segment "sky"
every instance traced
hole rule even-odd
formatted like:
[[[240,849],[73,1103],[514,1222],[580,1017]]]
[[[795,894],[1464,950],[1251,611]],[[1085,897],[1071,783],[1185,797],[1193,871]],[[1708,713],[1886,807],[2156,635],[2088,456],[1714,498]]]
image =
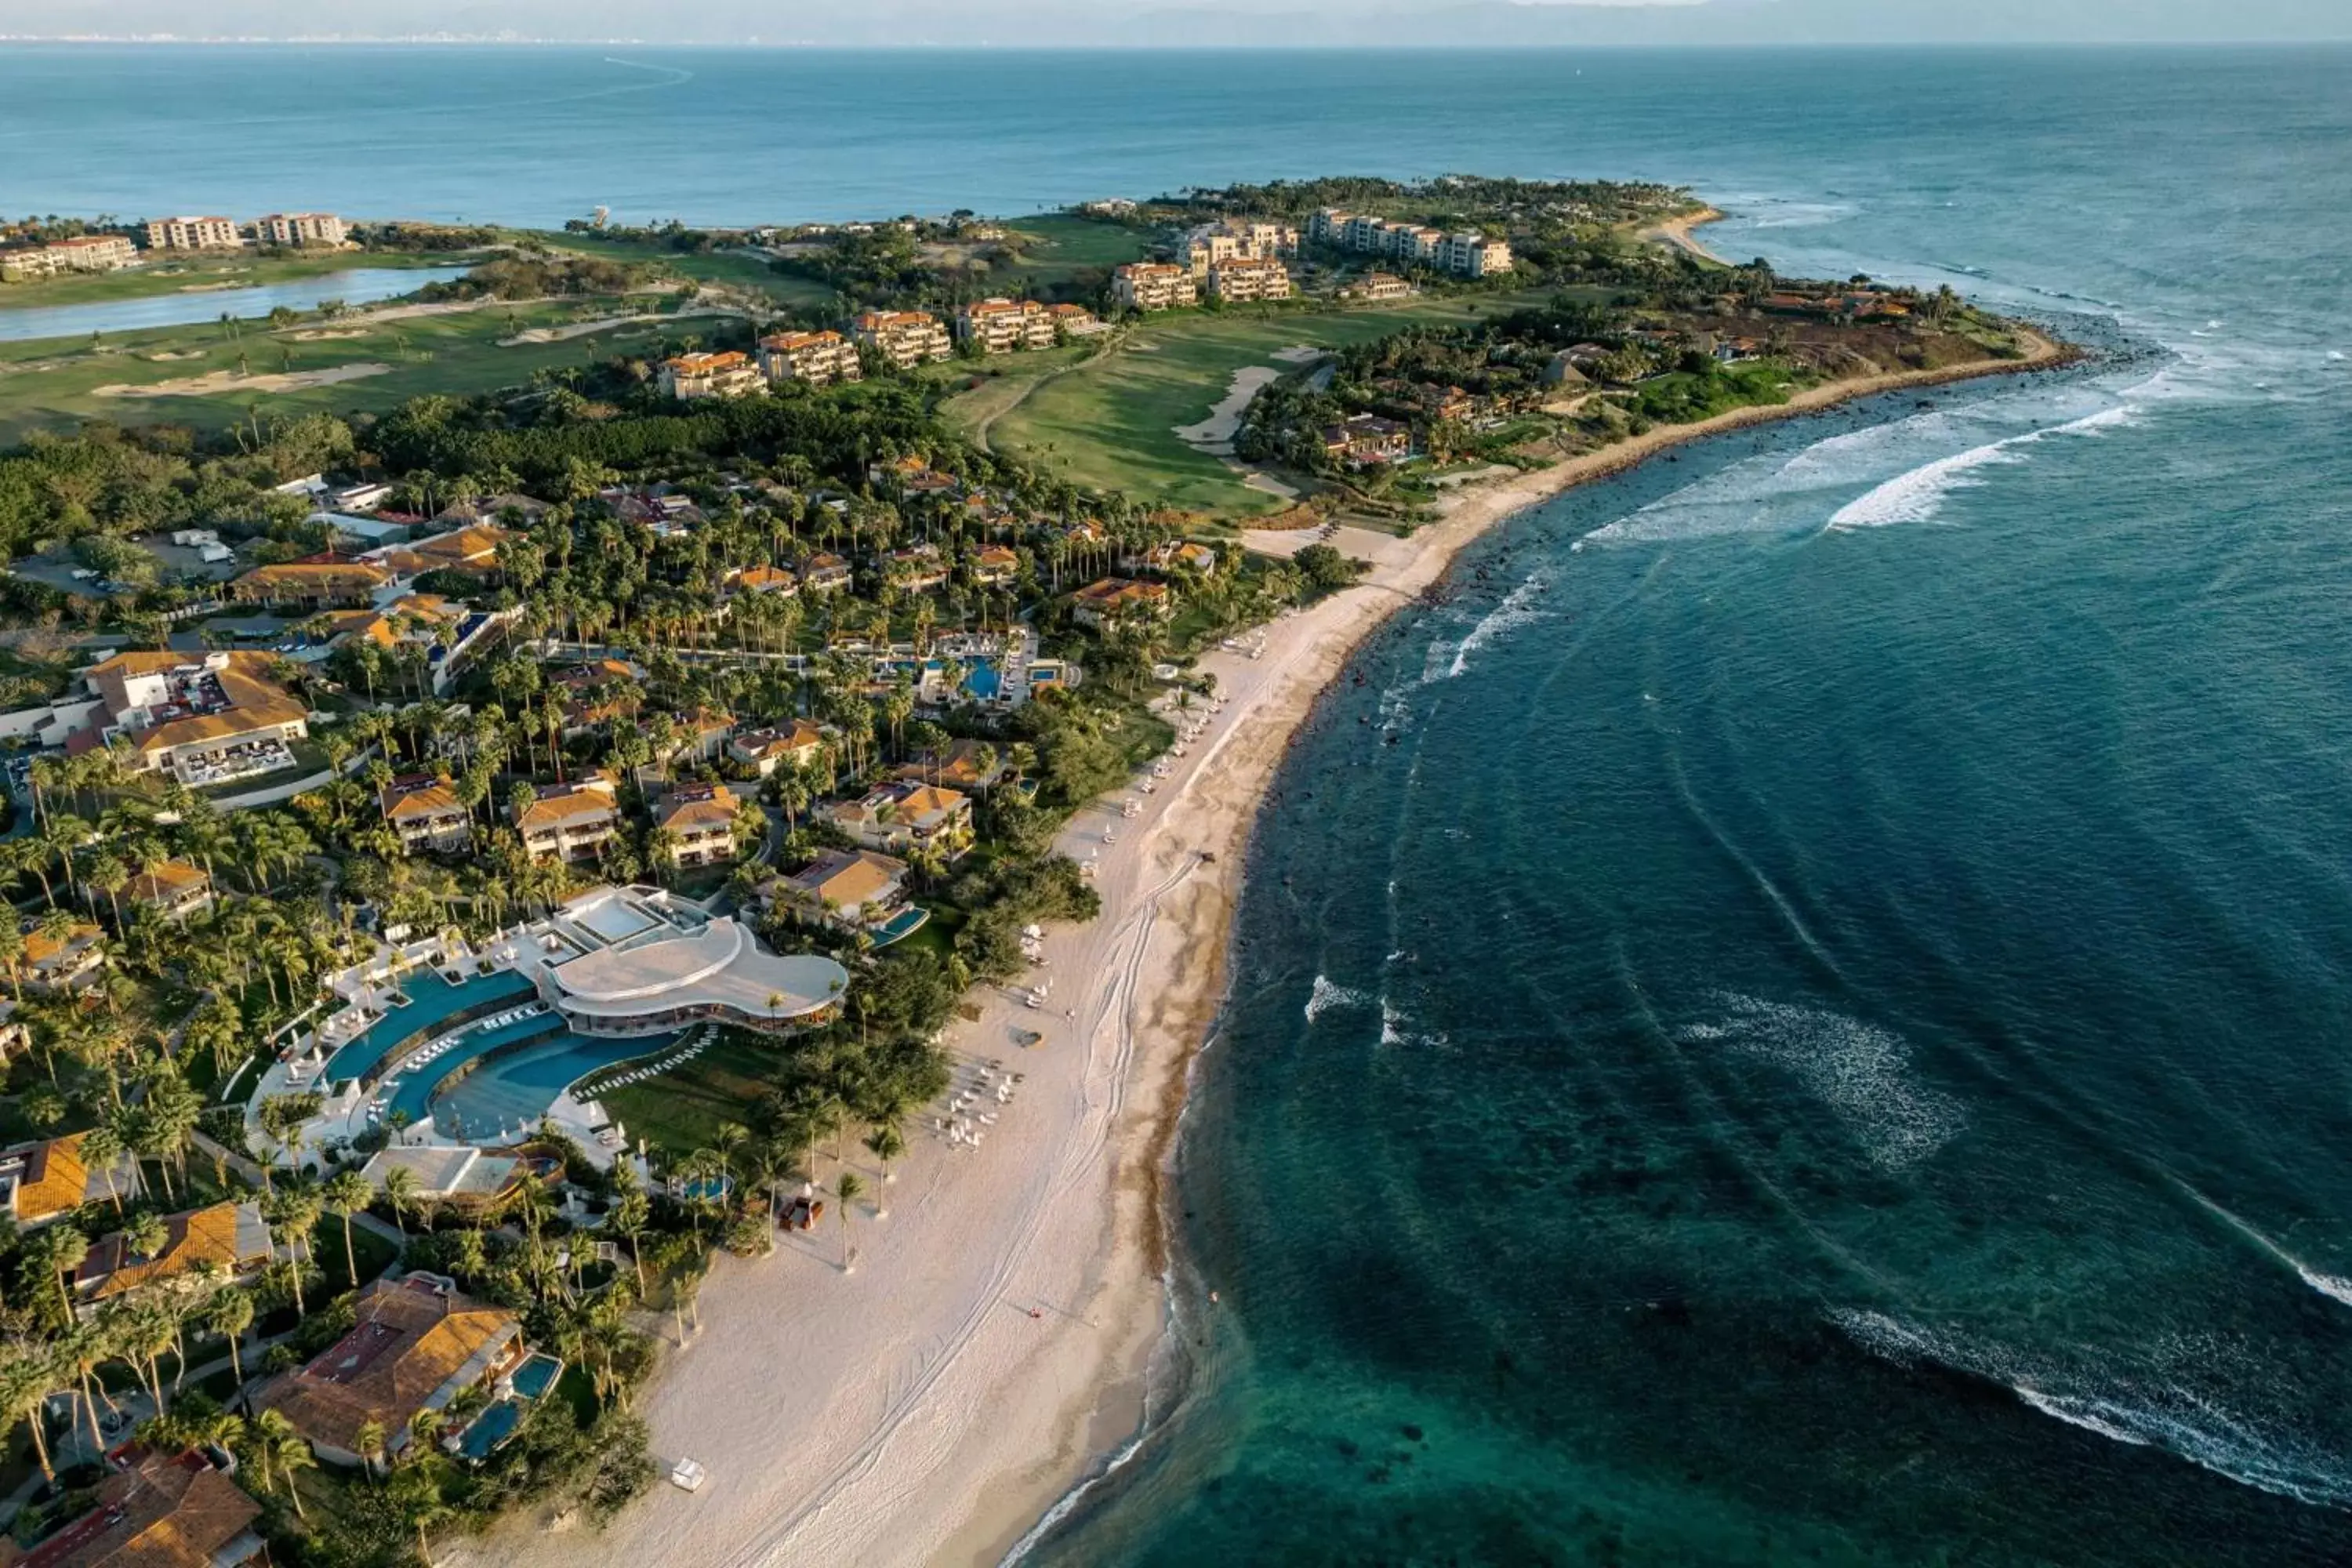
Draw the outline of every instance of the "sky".
[[[1317,46],[1352,45],[1990,43],[2352,40],[2352,0],[700,0],[691,6],[646,6],[642,0],[0,0],[0,37],[459,37],[583,41],[873,45]]]

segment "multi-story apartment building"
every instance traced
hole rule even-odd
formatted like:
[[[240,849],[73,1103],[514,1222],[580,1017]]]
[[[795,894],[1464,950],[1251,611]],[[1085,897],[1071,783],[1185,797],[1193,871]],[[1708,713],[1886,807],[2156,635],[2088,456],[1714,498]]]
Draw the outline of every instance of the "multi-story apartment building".
[[[1437,264],[1452,274],[1474,279],[1510,272],[1514,264],[1507,241],[1471,232],[1450,234],[1443,240]]]
[[[1266,260],[1297,254],[1299,239],[1298,231],[1290,226],[1266,219],[1227,219],[1189,230],[1181,247],[1185,261],[1196,279],[1206,279],[1210,269],[1219,262],[1234,259]]]
[[[515,822],[527,851],[534,859],[548,857],[574,860],[594,854],[618,829],[620,816],[616,802],[617,783],[609,773],[601,772],[588,778],[537,797],[515,812]]]
[[[904,370],[926,362],[947,359],[952,355],[953,346],[948,330],[931,313],[918,311],[869,311],[857,316],[852,323],[852,335],[859,344],[873,346],[886,362]]]
[[[1114,295],[1120,306],[1138,311],[1152,311],[1178,306],[1190,306],[1198,302],[1195,280],[1188,268],[1167,264],[1132,263],[1117,267],[1114,276]]]
[[[775,333],[759,339],[759,369],[771,384],[797,380],[814,385],[861,379],[863,373],[856,346],[837,331]]]
[[[681,400],[740,396],[765,389],[766,380],[758,365],[745,353],[732,352],[681,355],[664,361],[658,381],[662,394]]]
[[[983,354],[1050,347],[1055,343],[1057,321],[1050,307],[1036,301],[992,298],[963,305],[954,320],[957,339],[974,345]]]
[[[1208,270],[1208,288],[1210,296],[1231,303],[1286,299],[1293,293],[1291,279],[1280,260],[1267,259],[1235,259],[1218,262]]]
[[[111,270],[136,261],[136,251],[130,240],[118,235],[92,235],[0,251],[0,281],[27,281],[70,272],[96,272]]]
[[[288,247],[342,246],[348,236],[347,226],[338,215],[321,213],[275,213],[259,217],[254,226],[257,242]]]
[[[226,216],[176,216],[149,221],[145,226],[147,247],[161,250],[193,250],[237,247],[241,242],[236,224]]]

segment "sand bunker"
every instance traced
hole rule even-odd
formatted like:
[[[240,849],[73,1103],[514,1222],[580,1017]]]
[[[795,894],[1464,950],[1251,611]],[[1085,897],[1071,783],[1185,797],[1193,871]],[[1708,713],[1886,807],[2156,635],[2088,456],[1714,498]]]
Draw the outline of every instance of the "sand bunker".
[[[1189,444],[1210,450],[1227,449],[1249,405],[1263,387],[1280,378],[1282,372],[1267,366],[1248,366],[1234,372],[1226,396],[1213,407],[1208,418],[1191,426],[1174,427],[1174,434]]]
[[[369,335],[365,327],[343,330],[315,329],[286,334],[291,341],[301,342],[355,339]]]
[[[394,367],[381,363],[362,363],[302,373],[239,375],[230,371],[215,371],[204,375],[144,384],[110,384],[94,388],[94,395],[107,397],[205,396],[245,392],[289,392],[352,381],[388,373]]]
[[[1287,363],[1299,364],[1310,363],[1328,357],[1330,351],[1308,345],[1294,345],[1272,351],[1271,357]]]

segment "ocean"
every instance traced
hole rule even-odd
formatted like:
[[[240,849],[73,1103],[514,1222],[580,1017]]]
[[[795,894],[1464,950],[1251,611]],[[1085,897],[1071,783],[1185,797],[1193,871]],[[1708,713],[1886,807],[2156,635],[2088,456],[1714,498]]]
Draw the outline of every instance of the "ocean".
[[[1704,443],[1514,519],[1461,558],[1443,602],[1405,611],[1367,644],[1293,751],[1254,841],[1224,1016],[1200,1063],[1179,1154],[1175,1323],[1143,1439],[1023,1550],[1032,1563],[2343,1563],[2352,1553],[2352,53],[2342,49],[1114,55],[551,50],[10,49],[0,53],[0,211],[336,209],[549,223],[606,203],[622,220],[759,221],[1040,205],[1195,184],[1329,172],[1619,175],[1685,182],[1733,215],[1706,243],[1796,272],[1946,283],[2098,346],[2085,368],[1901,396]]]

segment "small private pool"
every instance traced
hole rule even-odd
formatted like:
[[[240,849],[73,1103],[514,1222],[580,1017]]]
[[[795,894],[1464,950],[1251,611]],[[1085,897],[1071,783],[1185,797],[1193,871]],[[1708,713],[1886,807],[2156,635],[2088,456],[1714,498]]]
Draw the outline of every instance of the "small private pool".
[[[930,918],[930,912],[925,909],[910,906],[902,910],[881,926],[875,928],[872,933],[873,946],[877,949],[888,946],[912,934],[925,925]]]
[[[373,1079],[396,1049],[414,1039],[436,1032],[446,1021],[476,1011],[528,1000],[536,994],[529,978],[512,971],[473,976],[453,984],[436,971],[421,969],[400,982],[404,1001],[337,1048],[330,1058],[322,1077],[330,1082]]]
[[[1003,690],[1003,678],[992,663],[984,659],[973,661],[964,682],[966,690],[975,699],[983,702],[995,700]]]
[[[564,1362],[548,1353],[534,1352],[504,1380],[507,1390],[446,1446],[461,1458],[477,1463],[487,1458],[516,1433],[530,1405],[553,1389],[563,1372]]]

